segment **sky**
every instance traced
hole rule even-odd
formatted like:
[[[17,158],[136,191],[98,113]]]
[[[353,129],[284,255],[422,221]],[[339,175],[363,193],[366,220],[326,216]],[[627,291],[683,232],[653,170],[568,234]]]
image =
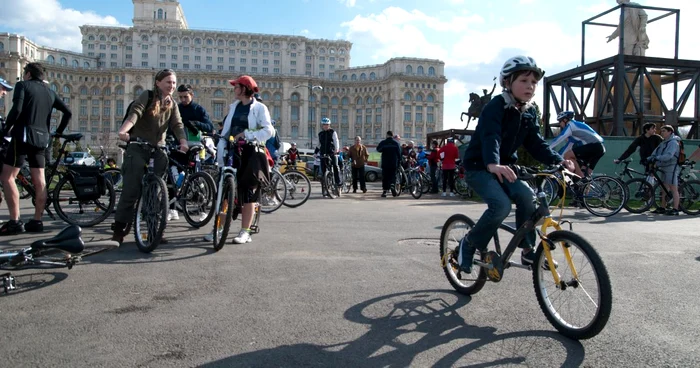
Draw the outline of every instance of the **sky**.
[[[180,0],[189,28],[277,34],[302,35],[310,38],[341,39],[352,41],[351,67],[381,64],[393,57],[417,57],[444,60],[446,77],[443,125],[445,129],[465,127],[459,118],[462,111],[468,111],[468,93],[491,88],[505,60],[514,55],[530,55],[549,76],[581,65],[582,21],[618,5],[615,0],[363,0],[266,0],[233,2],[221,0]],[[41,45],[81,52],[80,24],[90,24],[132,26],[133,4],[128,0],[0,0],[0,32],[21,33]],[[700,0],[647,0],[638,3],[647,6],[681,9],[679,58],[700,60],[700,52],[695,35],[700,34],[700,23],[690,18],[700,13]],[[649,24],[647,30],[650,40],[647,56],[673,57],[675,17],[668,17]],[[615,28],[596,26],[586,26],[586,63],[617,54],[617,42],[606,43],[606,38]],[[619,12],[598,20],[604,23],[617,24]],[[648,10],[650,20],[664,12]],[[543,94],[539,91],[534,100],[541,104]]]

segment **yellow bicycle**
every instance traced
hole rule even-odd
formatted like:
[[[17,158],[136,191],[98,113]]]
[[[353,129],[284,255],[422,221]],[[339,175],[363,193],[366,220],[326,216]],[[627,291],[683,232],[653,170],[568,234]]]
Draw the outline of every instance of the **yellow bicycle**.
[[[543,187],[547,180],[540,180],[537,190],[537,208],[532,217],[517,229],[502,223],[498,228],[513,236],[506,248],[502,252],[498,232],[493,236],[494,250],[476,251],[471,274],[461,272],[457,260],[459,244],[474,226],[475,222],[464,214],[455,214],[448,219],[442,229],[440,241],[441,264],[450,284],[460,293],[471,296],[481,290],[487,281],[500,282],[506,269],[513,267],[532,271],[535,293],[540,306],[548,320],[561,334],[574,339],[588,339],[600,333],[608,321],[612,307],[612,289],[608,273],[602,259],[591,244],[582,237],[570,230],[563,230],[562,225],[570,222],[553,220]],[[561,166],[550,170],[542,170],[513,166],[519,180],[535,180],[539,177],[552,178],[563,187],[572,174]],[[540,241],[536,249],[535,261],[531,267],[510,260],[517,247],[530,231],[537,231]],[[563,210],[564,199],[558,206]],[[555,173],[561,173],[561,178],[556,177]],[[557,265],[551,268],[547,265]]]

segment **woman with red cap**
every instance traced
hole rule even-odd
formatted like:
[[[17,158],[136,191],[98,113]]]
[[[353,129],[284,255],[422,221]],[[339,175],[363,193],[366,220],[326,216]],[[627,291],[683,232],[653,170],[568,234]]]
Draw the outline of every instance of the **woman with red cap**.
[[[274,129],[271,123],[270,113],[265,105],[254,98],[254,94],[260,91],[252,77],[245,75],[229,82],[234,88],[235,101],[231,105],[228,113],[224,119],[223,131],[222,137],[235,137],[235,140],[244,139],[253,145],[245,143],[239,160],[234,159],[234,167],[238,168],[238,197],[242,202],[242,227],[238,235],[232,241],[238,244],[251,242],[250,229],[252,222],[256,203],[259,196],[259,186],[250,185],[251,180],[245,177],[248,164],[253,160],[255,152],[264,152],[264,143],[273,136]],[[217,151],[217,164],[223,167],[227,141],[221,139],[218,144]]]

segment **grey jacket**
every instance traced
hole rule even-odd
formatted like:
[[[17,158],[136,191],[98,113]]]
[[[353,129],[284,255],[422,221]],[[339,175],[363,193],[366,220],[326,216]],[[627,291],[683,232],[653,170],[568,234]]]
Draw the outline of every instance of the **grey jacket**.
[[[677,165],[679,153],[680,153],[679,142],[681,138],[675,134],[664,140],[655,150],[654,150],[649,158],[653,158],[657,162],[657,167],[662,168],[669,168]]]

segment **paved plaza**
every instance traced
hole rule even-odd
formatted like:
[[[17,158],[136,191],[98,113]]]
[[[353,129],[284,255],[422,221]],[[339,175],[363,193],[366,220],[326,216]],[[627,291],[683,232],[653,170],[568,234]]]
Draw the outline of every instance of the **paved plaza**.
[[[536,302],[531,275],[525,270],[509,269],[500,284],[491,283],[471,298],[455,293],[440,268],[438,241],[442,224],[452,213],[462,212],[476,219],[486,207],[480,203],[428,195],[418,201],[407,195],[382,200],[378,183],[372,183],[367,194],[348,194],[337,200],[322,199],[315,185],[311,200],[297,209],[284,208],[261,218],[261,234],[254,235],[252,243],[241,245],[228,244],[218,253],[200,239],[210,229],[191,229],[183,219],[170,223],[165,233],[171,242],[150,254],[139,253],[131,238],[119,249],[89,258],[71,270],[26,270],[17,273],[21,289],[0,298],[3,366],[80,367],[307,367],[502,366],[506,365],[586,367],[700,366],[700,308],[699,218],[621,214],[609,219],[597,218],[580,209],[567,211],[564,216],[574,222],[574,230],[589,240],[601,254],[611,276],[614,296],[612,317],[604,331],[594,339],[578,342],[561,337],[547,321]],[[0,239],[1,249],[19,248],[40,237],[33,233]],[[84,231],[84,240],[109,238],[109,221]],[[64,224],[46,220],[47,236],[54,235]],[[32,203],[22,200],[22,213],[28,216]],[[7,207],[0,204],[0,219],[7,220]],[[235,221],[231,231],[237,231],[241,222]]]

